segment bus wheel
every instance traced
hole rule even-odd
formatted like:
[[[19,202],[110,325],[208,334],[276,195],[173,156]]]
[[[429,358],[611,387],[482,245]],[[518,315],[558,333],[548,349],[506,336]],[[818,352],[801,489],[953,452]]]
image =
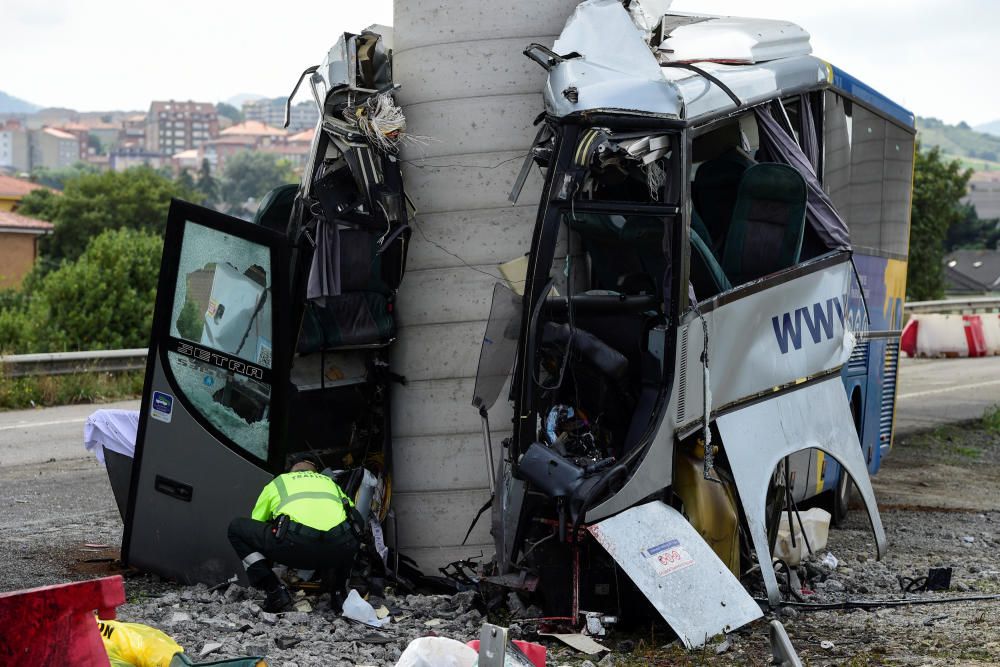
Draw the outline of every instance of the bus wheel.
[[[854,485],[846,469],[840,464],[840,472],[837,484],[834,490],[832,506],[832,525],[839,527],[844,523],[849,512],[850,501],[853,494]],[[860,396],[856,391],[850,403],[850,408],[860,442],[862,436]]]
[[[844,523],[849,512],[849,506],[854,486],[847,471],[841,465],[840,473],[836,487],[834,491],[833,503],[832,520],[833,525],[839,527]]]

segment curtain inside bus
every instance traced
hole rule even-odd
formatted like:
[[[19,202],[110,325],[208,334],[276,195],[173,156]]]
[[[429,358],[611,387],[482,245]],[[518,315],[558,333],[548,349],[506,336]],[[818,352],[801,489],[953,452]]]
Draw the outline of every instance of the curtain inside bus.
[[[790,165],[802,175],[807,184],[807,207],[806,218],[824,244],[830,249],[847,249],[851,248],[849,232],[846,224],[823,189],[817,177],[813,159],[806,155],[795,139],[774,117],[767,104],[755,109],[760,139],[760,154],[763,160]],[[819,145],[815,132],[815,123],[803,123],[804,130],[810,126],[813,136],[804,140],[806,147]],[[813,118],[808,96],[802,95],[801,100],[803,118]]]

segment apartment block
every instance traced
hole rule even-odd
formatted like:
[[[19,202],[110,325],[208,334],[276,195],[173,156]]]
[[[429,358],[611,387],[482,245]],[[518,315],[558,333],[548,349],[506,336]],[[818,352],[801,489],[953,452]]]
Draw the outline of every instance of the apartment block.
[[[274,127],[283,127],[287,97],[279,97],[277,98],[248,101],[241,106],[246,121],[255,121]],[[314,101],[304,101],[292,106],[288,130],[294,133],[315,127],[318,119],[318,111]]]
[[[81,154],[81,143],[77,135],[51,127],[46,127],[39,130],[33,130],[30,134],[30,160],[31,168],[41,167],[56,169],[71,166],[80,160]]]
[[[0,126],[0,171],[18,173],[30,171],[29,135],[27,129],[17,121],[10,120]]]
[[[219,135],[219,123],[214,104],[190,101],[182,102],[170,100],[152,102],[146,118],[145,143],[148,152],[171,155],[200,146]]]

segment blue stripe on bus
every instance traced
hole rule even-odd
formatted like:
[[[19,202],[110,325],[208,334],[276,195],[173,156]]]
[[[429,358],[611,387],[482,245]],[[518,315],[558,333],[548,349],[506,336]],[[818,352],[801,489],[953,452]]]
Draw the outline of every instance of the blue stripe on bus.
[[[872,107],[879,110],[903,123],[908,127],[915,128],[915,118],[913,113],[862,82],[833,65],[829,65],[832,73],[832,86],[854,97]]]

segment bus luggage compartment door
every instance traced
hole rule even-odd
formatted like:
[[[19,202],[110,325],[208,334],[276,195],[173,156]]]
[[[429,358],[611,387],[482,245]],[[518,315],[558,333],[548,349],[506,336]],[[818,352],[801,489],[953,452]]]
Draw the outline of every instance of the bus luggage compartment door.
[[[282,350],[286,350],[287,258],[283,235],[185,202],[173,201],[169,214],[123,539],[123,560],[128,564],[182,582],[216,584],[235,575],[244,578],[243,568],[228,543],[227,526],[235,516],[248,516],[258,494],[281,464],[279,437],[283,431],[283,390],[289,379]]]

